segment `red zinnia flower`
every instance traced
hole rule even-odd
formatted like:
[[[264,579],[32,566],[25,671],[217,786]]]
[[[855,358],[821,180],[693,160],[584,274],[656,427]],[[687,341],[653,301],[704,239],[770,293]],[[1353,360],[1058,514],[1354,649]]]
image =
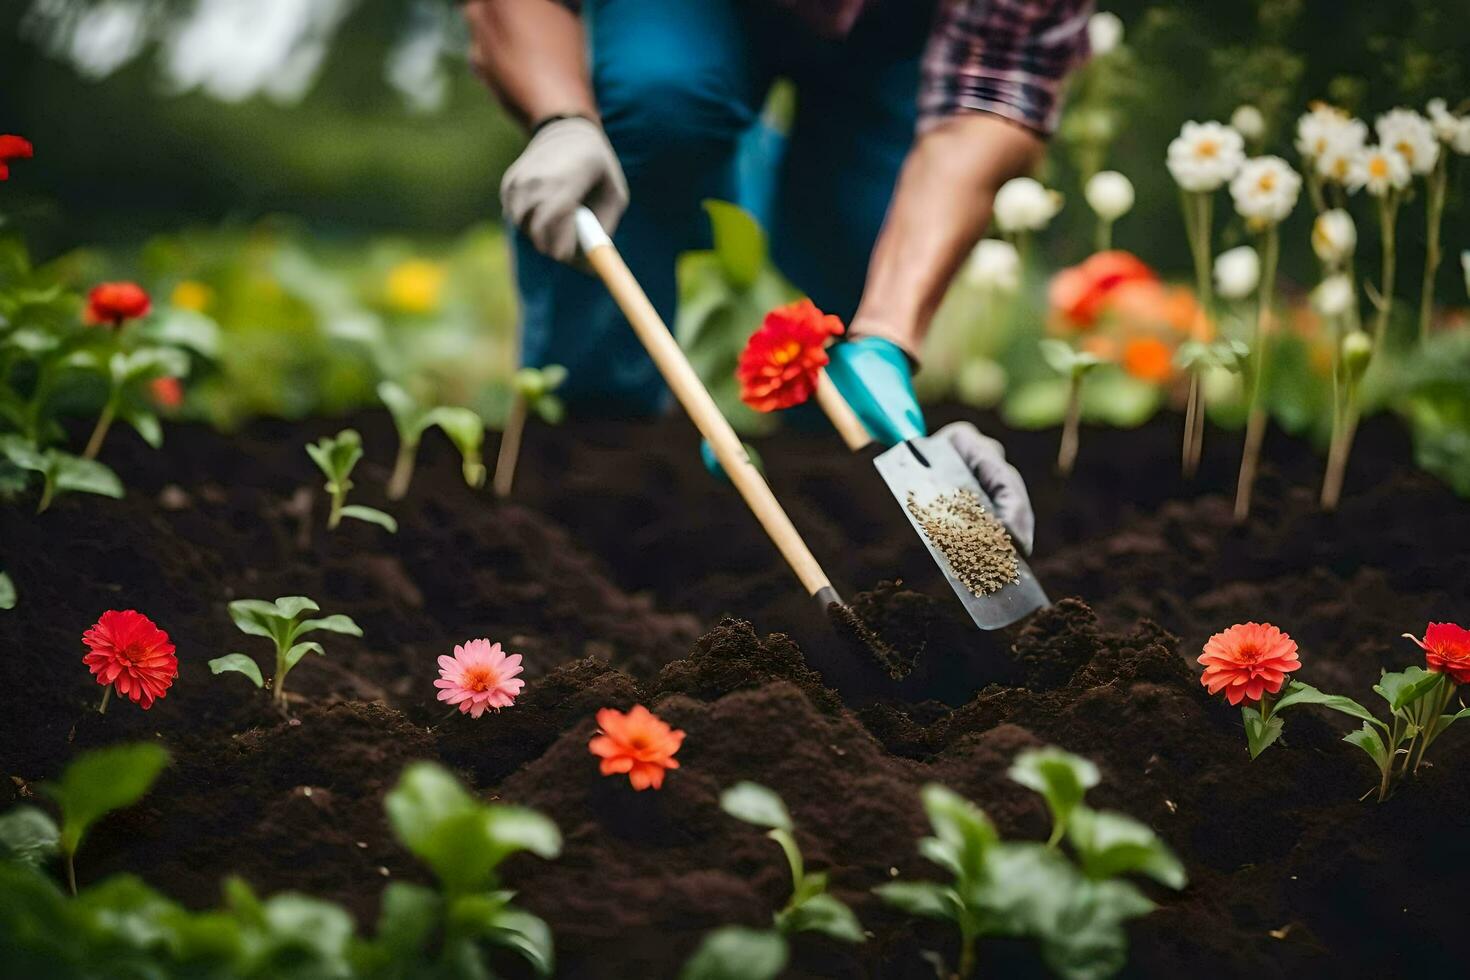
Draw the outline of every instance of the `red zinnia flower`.
[[[183,388],[179,379],[171,376],[154,378],[149,384],[149,392],[152,399],[159,406],[166,409],[177,409],[183,402]]]
[[[9,178],[8,162],[13,159],[27,159],[33,157],[33,146],[29,141],[19,136],[7,134],[2,134],[0,138],[0,182]]]
[[[1422,641],[1408,633],[1403,635],[1412,640],[1425,651],[1427,668],[1431,671],[1446,674],[1457,684],[1470,684],[1470,631],[1457,625],[1448,623],[1429,623]]]
[[[177,660],[174,647],[167,634],[145,616],[133,610],[103,612],[98,622],[83,635],[83,641],[91,650],[82,661],[89,666],[99,685],[115,687],[119,694],[129,697],[144,709],[150,708],[155,700],[163,697],[177,674]]]
[[[626,714],[611,708],[602,708],[596,716],[600,731],[589,743],[590,751],[601,758],[600,770],[603,775],[627,773],[634,790],[661,789],[666,770],[680,768],[674,757],[687,733],[673,729],[642,705],[636,705]]]
[[[1297,644],[1288,636],[1273,625],[1252,623],[1233,626],[1212,636],[1206,643],[1198,662],[1206,666],[1201,681],[1212,695],[1224,691],[1230,705],[1239,705],[1242,700],[1253,703],[1259,701],[1265,693],[1275,694],[1280,691],[1286,680],[1286,675],[1300,667]]]
[[[1096,253],[1080,264],[1060,271],[1053,278],[1049,287],[1049,300],[1052,308],[1068,326],[1078,329],[1090,328],[1095,324],[1114,290],[1125,283],[1157,280],[1152,269],[1131,253],[1116,250]]]
[[[769,312],[759,329],[753,333],[740,357],[736,372],[741,385],[741,400],[758,411],[768,412],[793,406],[808,400],[815,391],[819,371],[829,360],[824,348],[831,338],[841,334],[844,328],[838,317],[824,314],[807,298]]]
[[[126,319],[142,317],[150,311],[151,303],[148,293],[135,283],[131,282],[100,283],[90,291],[84,321],[90,324],[105,324],[117,327]]]

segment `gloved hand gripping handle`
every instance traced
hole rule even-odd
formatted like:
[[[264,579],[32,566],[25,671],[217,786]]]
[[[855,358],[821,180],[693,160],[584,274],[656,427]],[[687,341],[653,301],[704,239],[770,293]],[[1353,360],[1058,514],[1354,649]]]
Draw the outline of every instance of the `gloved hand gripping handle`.
[[[576,211],[575,222],[579,244],[589,264],[603,281],[670,388],[713,451],[730,480],[809,594],[825,609],[828,603],[840,601],[828,578],[745,451],[738,438],[593,213],[583,206]]]

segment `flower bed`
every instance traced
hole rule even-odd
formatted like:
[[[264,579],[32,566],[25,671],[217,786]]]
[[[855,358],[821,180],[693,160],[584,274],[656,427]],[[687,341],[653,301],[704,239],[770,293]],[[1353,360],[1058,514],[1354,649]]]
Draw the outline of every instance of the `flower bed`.
[[[1284,437],[1270,439],[1252,524],[1235,527],[1228,497],[1187,488],[1173,475],[1179,419],[1166,416],[1133,433],[1095,430],[1070,482],[1036,475],[1037,574],[1058,604],[1006,633],[981,634],[965,620],[886,490],[831,438],[788,434],[760,444],[776,488],[838,581],[852,587],[901,574],[909,583],[852,597],[867,620],[915,666],[901,683],[844,645],[816,618],[747,514],[705,475],[683,420],[647,426],[609,422],[545,431],[527,445],[511,503],[466,488],[458,452],[432,438],[398,516],[398,534],[353,521],[327,534],[320,480],[300,446],[342,426],[265,424],[228,438],[192,426],[172,430],[161,457],[120,433],[102,453],[130,487],[125,500],[61,497],[43,521],[19,509],[0,510],[0,531],[23,602],[0,618],[0,678],[8,707],[0,724],[1,801],[23,798],[82,749],[159,735],[174,759],[144,802],[94,825],[77,863],[81,884],[127,870],[193,907],[218,903],[221,878],[238,872],[262,893],[291,889],[340,902],[369,927],[385,883],[429,880],[383,819],[383,798],[410,759],[435,759],[455,769],[480,796],[532,806],[557,822],[565,841],[560,859],[511,858],[503,878],[555,933],[559,976],[673,976],[709,929],[733,923],[766,928],[792,888],[779,848],[719,808],[722,790],[755,779],[785,798],[805,858],[873,935],[857,947],[805,932],[791,941],[793,976],[933,976],[922,950],[956,961],[953,929],[904,915],[871,894],[878,884],[938,876],[914,847],[929,831],[918,788],[939,781],[983,807],[1007,838],[1045,839],[1049,823],[1041,798],[1006,775],[1019,750],[1053,743],[1096,761],[1103,777],[1088,799],[1151,824],[1184,861],[1191,884],[1181,893],[1149,888],[1160,910],[1131,924],[1130,972],[1145,976],[1406,974],[1446,964],[1443,942],[1459,924],[1457,884],[1470,862],[1452,846],[1470,810],[1468,726],[1448,732],[1425,768],[1383,805],[1358,801],[1376,779],[1341,736],[1353,726],[1329,712],[1295,708],[1283,743],[1251,763],[1237,712],[1203,690],[1194,660],[1207,637],[1238,621],[1272,621],[1301,645],[1304,681],[1368,702],[1379,670],[1418,661],[1409,640],[1429,619],[1463,620],[1470,566],[1454,545],[1470,538],[1470,513],[1442,485],[1409,467],[1406,437],[1391,423],[1365,425],[1351,463],[1360,487],[1333,516],[1316,509],[1317,460]],[[229,621],[230,599],[305,594],[361,626],[291,674],[289,720],[249,683],[209,674],[208,660],[254,646]],[[179,680],[147,713],[123,703],[100,715],[78,637],[109,607],[145,610],[177,646]],[[647,705],[686,737],[658,792],[633,792],[626,777],[603,778],[589,749],[599,708]],[[440,656],[481,635],[524,657],[515,706],[474,719],[435,699]],[[353,419],[368,448],[356,493],[379,506],[396,435],[384,414]],[[1032,945],[983,938],[980,973],[1010,977],[1043,972]],[[1235,436],[1210,433],[1198,487],[1228,487],[1239,453]],[[1048,472],[1055,435],[1014,433],[1006,444],[1024,473]]]

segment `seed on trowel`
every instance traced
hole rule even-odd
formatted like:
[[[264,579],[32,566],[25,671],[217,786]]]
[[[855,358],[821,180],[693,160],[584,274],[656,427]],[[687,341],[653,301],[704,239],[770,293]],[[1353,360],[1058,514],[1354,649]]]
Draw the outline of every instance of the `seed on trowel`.
[[[956,577],[977,597],[987,596],[999,591],[1007,585],[1019,582],[1019,568],[1015,548],[1003,524],[983,506],[978,496],[967,488],[935,496],[926,504],[920,504],[912,491],[907,497],[907,508],[934,546],[944,555]]]

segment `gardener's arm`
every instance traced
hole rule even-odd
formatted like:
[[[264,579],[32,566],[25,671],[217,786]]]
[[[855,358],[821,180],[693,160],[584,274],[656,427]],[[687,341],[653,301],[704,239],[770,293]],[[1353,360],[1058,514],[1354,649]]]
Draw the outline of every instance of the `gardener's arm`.
[[[1033,170],[1040,160],[1046,144],[1033,132],[999,116],[975,112],[945,119],[920,136],[905,161],[885,223],[872,254],[862,300],[851,327],[852,334],[885,337],[913,356],[955,272],[988,226],[995,193],[1006,180]]]
[[[621,166],[600,125],[586,62],[585,38],[580,18],[568,7],[546,0],[468,0],[463,10],[471,33],[472,59],[480,74],[514,114],[532,129],[531,141],[501,179],[501,202],[504,213],[541,251],[561,261],[571,261],[578,252],[573,217],[577,207],[586,203],[610,233],[615,229],[628,203],[628,189]]]

